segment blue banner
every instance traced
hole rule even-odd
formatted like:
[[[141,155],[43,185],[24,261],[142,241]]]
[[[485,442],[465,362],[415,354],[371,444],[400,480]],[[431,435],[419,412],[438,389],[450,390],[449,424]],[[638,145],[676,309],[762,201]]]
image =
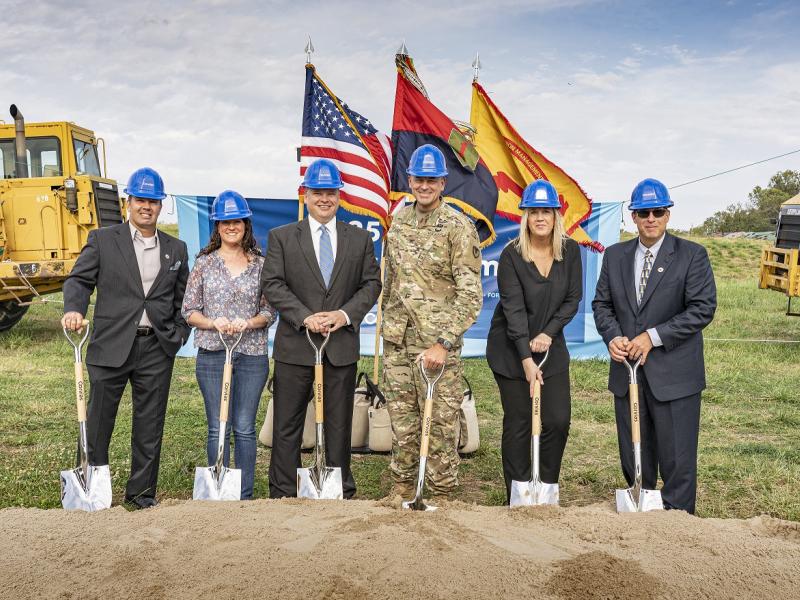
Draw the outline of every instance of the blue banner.
[[[484,356],[487,336],[492,316],[499,299],[496,278],[499,256],[506,244],[518,234],[520,224],[497,217],[493,223],[498,237],[493,244],[482,251],[483,308],[477,321],[465,335],[463,356]],[[581,248],[584,278],[584,295],[577,314],[564,331],[572,358],[587,358],[606,355],[606,349],[595,327],[591,311],[591,305],[603,255]],[[199,250],[206,245],[210,237],[211,225],[209,215],[213,196],[176,196],[179,229],[181,239],[187,243],[191,266]],[[253,213],[254,234],[265,255],[269,229],[297,220],[298,200],[247,198]],[[622,203],[602,203],[594,202],[592,216],[581,225],[593,240],[597,240],[606,247],[618,241],[621,219]],[[376,257],[381,257],[382,228],[377,220],[354,214],[340,208],[336,218],[370,231],[374,242]],[[361,354],[374,355],[376,308],[372,309],[361,324]],[[196,352],[191,339],[181,351],[179,356],[194,356]],[[270,346],[274,332],[274,325],[270,335]]]

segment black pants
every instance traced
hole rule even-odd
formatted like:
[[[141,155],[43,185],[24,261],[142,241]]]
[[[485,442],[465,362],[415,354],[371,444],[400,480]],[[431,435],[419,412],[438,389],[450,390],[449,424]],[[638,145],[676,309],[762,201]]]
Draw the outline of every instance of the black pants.
[[[269,471],[270,498],[293,497],[297,495],[296,479],[297,468],[301,467],[301,443],[305,416],[314,381],[314,367],[296,365],[275,361],[273,387],[273,443]],[[334,368],[324,357],[324,417],[325,449],[328,466],[342,468],[343,498],[350,498],[355,494],[356,486],[350,469],[353,404],[357,364]]]
[[[697,479],[697,453],[701,402],[699,393],[677,400],[662,402],[654,398],[643,372],[638,370],[640,417],[642,470],[643,488],[655,490],[659,471],[664,483],[661,493],[666,508],[684,510],[693,515],[695,511]],[[629,486],[633,484],[635,471],[634,466],[633,447],[630,428],[630,407],[628,395],[615,397],[615,408],[621,463],[624,475]]]
[[[508,501],[510,497],[511,480],[526,481],[530,479],[532,467],[531,462],[532,406],[530,395],[530,385],[523,379],[511,379],[494,372],[499,389],[503,409],[502,460]],[[545,383],[542,387],[541,407],[542,429],[540,440],[540,476],[544,483],[558,483],[562,459],[570,428],[571,408],[569,371],[565,370],[545,379]]]
[[[87,415],[89,464],[102,465],[109,464],[109,448],[120,400],[126,385],[130,381],[132,392],[131,472],[127,483],[125,496],[127,501],[139,497],[155,497],[157,484],[163,430],[174,359],[163,351],[155,335],[136,337],[129,355],[123,364],[115,368],[87,364],[90,382],[90,399]]]

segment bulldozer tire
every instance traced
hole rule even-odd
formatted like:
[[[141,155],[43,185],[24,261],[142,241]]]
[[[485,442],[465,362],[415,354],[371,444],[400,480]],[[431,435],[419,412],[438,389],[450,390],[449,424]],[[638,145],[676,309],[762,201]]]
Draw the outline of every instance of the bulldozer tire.
[[[11,300],[0,302],[0,332],[2,332],[10,329],[20,321],[29,308],[29,305],[20,306],[16,301]]]

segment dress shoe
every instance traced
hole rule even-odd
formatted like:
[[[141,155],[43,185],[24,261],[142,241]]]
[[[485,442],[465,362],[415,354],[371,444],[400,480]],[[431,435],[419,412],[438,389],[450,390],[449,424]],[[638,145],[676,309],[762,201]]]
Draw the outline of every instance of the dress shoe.
[[[136,498],[125,499],[125,504],[129,507],[134,510],[138,510],[150,508],[157,506],[158,503],[156,499],[152,497],[136,497]]]

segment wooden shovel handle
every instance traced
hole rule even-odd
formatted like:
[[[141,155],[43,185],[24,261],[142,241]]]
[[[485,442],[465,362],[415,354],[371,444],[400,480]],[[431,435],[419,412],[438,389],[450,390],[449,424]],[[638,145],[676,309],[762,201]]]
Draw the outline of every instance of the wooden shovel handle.
[[[315,415],[315,423],[319,424],[324,422],[323,388],[323,364],[315,364],[314,373],[314,393]]]
[[[80,423],[86,422],[87,418],[87,412],[85,394],[85,390],[83,370],[83,364],[79,362],[74,363],[76,395],[76,402],[78,415],[78,419]]]
[[[423,414],[421,443],[420,452],[420,457],[427,457],[428,455],[430,434],[432,423],[432,413],[433,399],[426,399]]]
[[[225,363],[223,370],[223,377],[220,404],[220,421],[223,421],[227,423],[228,419],[232,376],[232,371],[233,365],[230,363]],[[219,434],[222,435],[224,431]]]
[[[532,435],[535,436],[541,435],[542,428],[541,417],[541,385],[538,379],[534,383],[534,392],[532,398]]]
[[[630,384],[629,387],[630,409],[632,440],[634,444],[641,442],[640,441],[640,413],[638,387],[638,384]]]

